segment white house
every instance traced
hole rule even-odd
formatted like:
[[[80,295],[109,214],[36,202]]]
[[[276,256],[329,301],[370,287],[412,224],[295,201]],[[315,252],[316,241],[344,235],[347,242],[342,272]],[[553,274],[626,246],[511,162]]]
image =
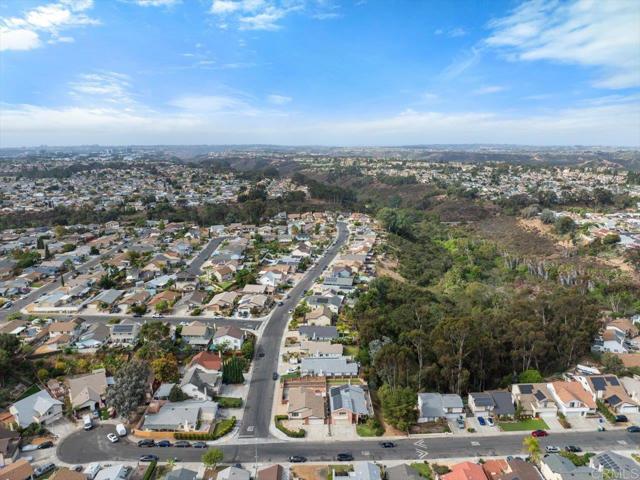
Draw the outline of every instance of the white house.
[[[232,326],[222,326],[217,329],[212,340],[212,345],[218,346],[223,345],[227,345],[234,350],[239,350],[242,346],[244,342],[244,334],[242,330],[236,326],[230,325]]]
[[[44,425],[50,424],[62,418],[63,414],[63,403],[51,397],[49,393],[43,390],[27,397],[11,405],[9,409],[10,413],[14,416],[20,427],[25,428],[32,423],[38,423]]]

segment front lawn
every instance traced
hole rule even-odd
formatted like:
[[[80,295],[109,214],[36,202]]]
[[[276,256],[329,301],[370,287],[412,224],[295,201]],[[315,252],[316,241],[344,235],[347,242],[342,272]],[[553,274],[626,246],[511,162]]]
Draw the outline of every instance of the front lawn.
[[[361,424],[357,424],[356,427],[357,434],[361,437],[376,437],[382,434],[378,431],[381,429],[372,428],[368,423],[363,423]],[[384,433],[384,430],[381,432]]]
[[[543,419],[533,418],[514,422],[498,422],[498,426],[500,427],[502,431],[522,431],[545,430],[550,429],[546,423]]]
[[[243,404],[242,398],[236,397],[215,397],[213,401],[217,402],[220,408],[241,408]]]
[[[430,466],[426,463],[421,463],[416,462],[409,465],[418,472],[420,476],[426,478],[431,479],[432,477],[431,470]]]

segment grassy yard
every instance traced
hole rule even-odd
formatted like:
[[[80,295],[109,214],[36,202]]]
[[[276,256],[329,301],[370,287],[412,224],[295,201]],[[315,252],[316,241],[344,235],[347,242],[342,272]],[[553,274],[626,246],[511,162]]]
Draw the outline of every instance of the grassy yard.
[[[243,404],[242,398],[236,397],[214,397],[214,401],[218,403],[220,408],[241,408]]]
[[[545,421],[542,419],[537,419],[533,418],[514,422],[497,422],[502,431],[524,431],[531,430],[531,431],[540,429],[545,430],[549,428]]]
[[[344,355],[347,356],[355,357],[358,353],[359,352],[359,348],[357,346],[353,345],[345,345],[344,348]]]
[[[362,437],[374,437],[378,436],[376,433],[375,429],[370,428],[368,425],[363,423],[364,424],[357,424],[356,427],[357,434]]]
[[[36,393],[40,391],[40,389],[38,385],[34,384],[22,393],[16,401],[21,400]]]
[[[235,425],[236,421],[235,417],[232,418],[220,420],[214,427],[213,435],[217,438],[224,435],[223,433],[231,428]]]
[[[417,463],[412,463],[410,466],[418,472],[420,476],[430,479],[432,478],[432,475],[430,466],[426,463],[421,463],[415,462]]]

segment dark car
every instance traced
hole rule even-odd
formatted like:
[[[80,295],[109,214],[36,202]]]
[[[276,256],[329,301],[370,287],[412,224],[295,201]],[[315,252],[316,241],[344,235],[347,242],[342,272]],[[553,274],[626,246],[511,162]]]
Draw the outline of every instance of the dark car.
[[[265,355],[266,354],[262,351],[261,350],[258,354],[258,357],[263,358]]]
[[[144,439],[139,441],[138,440],[137,446],[140,447],[153,447],[156,445],[155,444],[154,440],[150,439]]]
[[[543,437],[548,436],[548,433],[544,430],[536,430],[531,433],[531,435],[534,437]]]
[[[120,313],[121,309],[118,307],[114,307],[110,309],[110,313],[114,314],[116,313]]]
[[[197,441],[192,444],[193,449],[194,448],[207,448],[207,446],[206,442],[198,441]]]
[[[640,431],[640,427],[638,426],[633,425],[626,428],[627,432],[632,433],[639,433]]]
[[[290,456],[289,458],[289,462],[294,463],[303,463],[307,461],[306,457],[302,456],[297,456]]]
[[[582,452],[582,449],[579,447],[571,445],[569,445],[565,447],[565,451],[572,453],[578,453]]]
[[[143,455],[139,457],[139,461],[142,462],[151,462],[156,461],[156,463],[159,459],[160,458],[156,455],[152,454],[146,454],[148,455]]]
[[[46,441],[40,444],[39,444],[37,448],[40,449],[45,449],[53,447],[53,445],[54,445],[52,441]]]
[[[182,440],[174,443],[174,447],[179,448],[187,448],[191,447],[191,443],[188,441]]]
[[[155,446],[160,447],[171,447],[172,445],[170,441],[168,440],[161,440],[155,444]]]
[[[353,455],[349,453],[339,453],[336,457],[337,461],[353,461],[354,459]]]
[[[615,422],[628,422],[628,418],[624,415],[616,415],[615,418]]]
[[[396,444],[393,442],[381,442],[382,449],[383,448],[392,448],[396,447]]]
[[[142,317],[142,314],[138,313],[134,313],[133,316],[134,318],[138,318]]]
[[[278,380],[279,376],[277,372],[274,372],[272,376],[273,380]]]

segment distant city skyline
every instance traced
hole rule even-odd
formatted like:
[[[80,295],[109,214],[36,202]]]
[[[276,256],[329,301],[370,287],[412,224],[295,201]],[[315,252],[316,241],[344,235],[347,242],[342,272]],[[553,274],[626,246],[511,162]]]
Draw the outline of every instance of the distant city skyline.
[[[640,146],[640,5],[633,1],[506,1],[484,2],[337,0],[7,0],[0,7],[0,146],[239,144],[365,146],[449,144],[600,145]]]

